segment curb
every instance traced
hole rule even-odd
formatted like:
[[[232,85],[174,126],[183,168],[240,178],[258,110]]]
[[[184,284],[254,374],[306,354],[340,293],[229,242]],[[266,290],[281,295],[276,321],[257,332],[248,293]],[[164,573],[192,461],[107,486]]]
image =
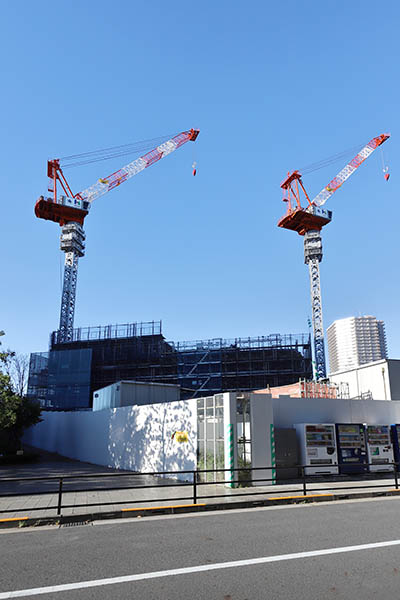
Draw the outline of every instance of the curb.
[[[322,502],[332,502],[340,500],[395,496],[400,493],[400,489],[394,490],[368,492],[342,493],[337,494],[331,493],[312,494],[292,496],[278,496],[265,499],[218,503],[201,503],[193,504],[127,508],[115,511],[96,513],[87,513],[61,516],[39,517],[17,517],[5,519],[0,519],[0,529],[36,527],[48,525],[58,526],[81,525],[87,525],[95,521],[117,519],[129,519],[133,517],[149,517],[157,515],[179,514],[188,513],[220,511],[248,508],[315,503]]]

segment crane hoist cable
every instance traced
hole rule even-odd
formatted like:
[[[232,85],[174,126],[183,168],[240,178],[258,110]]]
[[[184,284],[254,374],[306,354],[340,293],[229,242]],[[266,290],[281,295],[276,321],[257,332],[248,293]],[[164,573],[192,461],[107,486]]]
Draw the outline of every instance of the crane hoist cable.
[[[147,151],[162,144],[172,137],[172,134],[160,137],[122,145],[100,149],[88,152],[62,157],[59,159],[62,169],[71,168],[118,157],[136,154]]]

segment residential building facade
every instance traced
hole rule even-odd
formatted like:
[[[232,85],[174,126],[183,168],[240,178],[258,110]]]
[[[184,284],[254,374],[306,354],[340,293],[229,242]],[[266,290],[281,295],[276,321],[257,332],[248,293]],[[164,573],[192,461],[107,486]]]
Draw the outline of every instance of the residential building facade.
[[[373,316],[362,316],[360,317],[350,317],[334,321],[327,329],[327,337],[330,368],[330,374],[387,358],[387,346],[384,323]]]

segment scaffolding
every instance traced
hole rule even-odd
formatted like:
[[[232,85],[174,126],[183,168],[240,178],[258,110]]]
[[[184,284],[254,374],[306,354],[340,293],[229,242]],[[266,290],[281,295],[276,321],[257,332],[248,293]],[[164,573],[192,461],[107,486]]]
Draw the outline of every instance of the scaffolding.
[[[249,391],[266,387],[270,385],[283,385],[294,382],[301,372],[306,379],[312,377],[311,362],[311,343],[310,336],[304,334],[294,335],[275,335],[230,339],[216,339],[191,342],[181,342],[175,345],[178,352],[178,383],[195,397],[204,393],[215,394],[224,391]]]
[[[121,324],[102,326],[83,327],[73,329],[71,333],[71,339],[65,340],[60,329],[52,333],[50,339],[50,347],[60,344],[64,344],[74,342],[97,340],[115,339],[136,337],[162,335],[162,321],[151,321],[149,322],[139,322],[127,324]]]
[[[288,384],[312,377],[311,340],[308,334],[273,334],[255,337],[240,337],[232,339],[217,338],[206,340],[167,342],[162,333],[160,321],[78,329],[73,330],[73,341],[63,342],[55,331],[51,336],[50,354],[57,352],[57,360],[62,362],[63,353],[68,351],[91,350],[90,391],[84,406],[90,407],[93,392],[121,380],[151,381],[181,385],[181,398],[198,397],[228,391],[247,391]],[[35,373],[30,374],[30,392],[34,396]],[[65,353],[66,365],[71,358]],[[52,382],[54,397],[54,381],[53,377]],[[43,375],[40,379],[42,389]],[[41,374],[46,373],[42,367]]]

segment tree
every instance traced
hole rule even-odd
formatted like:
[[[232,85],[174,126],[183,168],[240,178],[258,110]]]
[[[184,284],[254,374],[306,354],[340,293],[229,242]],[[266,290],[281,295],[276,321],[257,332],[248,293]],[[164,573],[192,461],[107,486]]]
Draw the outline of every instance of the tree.
[[[25,395],[27,387],[29,370],[29,356],[24,354],[19,354],[10,350],[8,350],[2,354],[3,358],[2,359],[4,370],[9,377],[14,392],[21,397]]]
[[[11,358],[16,354],[6,350],[6,352],[0,352],[0,453],[5,451],[14,452],[20,448],[20,440],[25,429],[41,421],[41,409],[38,403],[17,393],[8,370]],[[23,387],[18,390],[23,392]]]

